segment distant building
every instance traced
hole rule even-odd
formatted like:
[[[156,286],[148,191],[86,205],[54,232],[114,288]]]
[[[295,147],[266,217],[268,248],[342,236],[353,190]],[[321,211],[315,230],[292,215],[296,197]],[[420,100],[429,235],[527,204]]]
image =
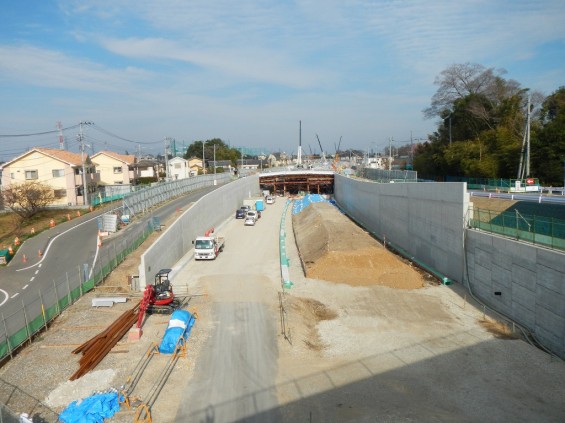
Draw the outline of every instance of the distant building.
[[[91,160],[96,167],[96,171],[100,176],[100,183],[104,185],[130,185],[134,183],[137,176],[136,173],[137,168],[135,167],[136,157],[132,155],[123,155],[109,151],[102,151],[92,155]]]
[[[175,157],[168,161],[168,166],[169,176],[171,180],[176,180],[188,178],[190,177],[190,169],[188,160],[180,157]]]
[[[83,194],[85,181],[89,193],[96,192],[100,179],[100,175],[96,173],[94,166],[87,154],[74,153],[64,150],[35,147],[12,160],[5,163],[2,167],[2,177],[1,181],[2,189],[6,189],[13,185],[30,181],[37,181],[52,187],[55,200],[54,205],[74,206],[86,204]],[[87,174],[83,176],[83,166]]]
[[[195,176],[199,174],[200,173],[204,173],[202,158],[198,158],[193,156],[189,159],[188,160],[188,165],[190,169],[190,176]]]
[[[135,164],[137,175],[141,178],[145,180],[151,180],[158,181],[159,177],[159,162],[153,159],[148,158],[140,160]]]

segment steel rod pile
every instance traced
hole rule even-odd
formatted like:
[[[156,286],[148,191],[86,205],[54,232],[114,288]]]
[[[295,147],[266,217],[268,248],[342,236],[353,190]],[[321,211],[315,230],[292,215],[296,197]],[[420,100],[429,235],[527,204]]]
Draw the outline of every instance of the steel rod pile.
[[[80,368],[68,379],[72,381],[81,377],[96,367],[109,352],[137,321],[139,309],[139,303],[131,309],[125,312],[102,332],[76,348],[72,353],[76,354],[83,353],[79,361]]]

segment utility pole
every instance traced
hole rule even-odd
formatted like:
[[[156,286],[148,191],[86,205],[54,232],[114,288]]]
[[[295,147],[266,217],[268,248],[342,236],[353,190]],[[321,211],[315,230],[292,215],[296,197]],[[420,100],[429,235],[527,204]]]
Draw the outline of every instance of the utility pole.
[[[452,141],[452,128],[451,124],[452,116],[452,112],[450,112],[449,119],[449,143],[451,147]]]
[[[80,122],[79,127],[79,137],[78,135],[80,145],[81,155],[82,169],[83,191],[83,205],[88,205],[88,191],[86,169],[84,151],[85,153],[85,147],[83,131],[83,125],[92,125],[94,122],[85,121],[84,122]]]
[[[389,171],[392,170],[392,139],[390,136],[389,141],[389,169],[388,169]]]
[[[167,142],[171,140],[170,139],[169,137],[165,137],[164,140],[164,146],[165,162],[166,172],[165,181],[168,181],[169,179],[169,172],[168,155]]]
[[[202,144],[202,168],[203,176],[205,173],[205,141],[203,141]]]
[[[518,172],[517,179],[522,179],[526,178],[530,176],[530,97],[528,97],[527,106],[527,116],[521,152]]]

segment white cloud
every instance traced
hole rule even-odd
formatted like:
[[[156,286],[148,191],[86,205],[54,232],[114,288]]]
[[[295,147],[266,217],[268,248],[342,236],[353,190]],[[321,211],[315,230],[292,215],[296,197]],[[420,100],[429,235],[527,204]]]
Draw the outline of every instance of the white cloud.
[[[131,84],[133,80],[142,80],[147,77],[147,72],[135,67],[126,67],[122,69],[112,69],[100,64],[87,60],[68,56],[58,51],[43,49],[31,46],[0,46],[0,55],[3,59],[0,63],[0,79],[18,81],[34,86],[69,89],[103,91],[121,91],[125,87]]]

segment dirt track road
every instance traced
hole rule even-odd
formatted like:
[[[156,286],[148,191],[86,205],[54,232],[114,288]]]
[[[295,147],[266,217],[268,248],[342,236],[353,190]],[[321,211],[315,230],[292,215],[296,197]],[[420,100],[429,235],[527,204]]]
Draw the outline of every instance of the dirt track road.
[[[330,282],[304,277],[292,229],[291,213],[286,216],[287,254],[290,259],[290,276],[295,285],[284,295],[292,345],[280,334],[279,315],[280,269],[278,251],[279,224],[284,205],[281,199],[267,209],[255,227],[244,227],[242,220],[229,219],[217,232],[226,236],[226,250],[214,262],[183,261],[177,264],[171,278],[177,294],[187,285],[190,297],[189,310],[199,314],[187,344],[187,357],[179,360],[151,410],[154,423],[299,422],[310,423],[345,422],[565,422],[565,364],[518,339],[508,339],[482,325],[483,309],[474,307],[460,285],[428,285],[418,289],[396,289],[397,284],[387,278],[386,285]],[[122,386],[152,343],[160,343],[170,316],[154,315],[145,318],[143,338],[134,344],[124,339],[88,376],[69,383],[68,378],[76,371],[78,358],[70,351],[100,331],[132,304],[121,303],[110,309],[91,307],[90,300],[98,293],[92,291],[63,313],[56,323],[0,370],[2,379],[25,390],[38,399],[45,399],[60,412],[64,406],[95,391]],[[145,400],[170,356],[155,355],[133,394]],[[138,268],[134,253],[127,267],[113,273],[108,281],[111,286]],[[132,423],[135,410],[123,409],[108,421],[119,423]],[[402,277],[403,272],[390,272],[393,278]],[[332,231],[344,221],[331,224],[328,230]],[[325,260],[328,269],[333,262]]]
[[[176,278],[187,278],[192,290],[207,292],[211,302],[206,306],[198,309],[198,325],[205,325],[210,331],[210,338],[205,342],[197,363],[193,379],[186,385],[185,400],[180,406],[176,418],[176,422],[219,422],[238,421],[275,422],[280,421],[277,410],[276,386],[277,364],[277,289],[280,285],[280,272],[278,264],[278,247],[276,227],[280,219],[280,208],[273,207],[264,213],[255,226],[245,227],[242,220],[233,220],[217,231],[226,237],[226,248],[215,261],[192,261]]]
[[[278,255],[279,223],[283,205],[281,200],[265,212],[256,227],[244,227],[242,221],[230,221],[219,231],[227,238],[226,251],[214,262],[191,262],[175,277],[189,282],[192,290],[209,293],[198,304],[198,331],[208,336],[201,348],[192,355],[195,365],[194,373],[180,390],[182,396],[175,421],[207,423],[240,422],[431,422],[466,421],[562,422],[565,414],[564,396],[565,365],[520,340],[503,338],[481,326],[482,310],[465,301],[462,286],[432,286],[411,290],[398,290],[383,286],[353,286],[310,279],[303,276],[292,232],[287,239],[287,253],[291,260],[291,278],[295,284],[287,296],[292,338],[292,346],[279,333],[278,293],[280,286]],[[293,227],[288,215],[287,228]]]

